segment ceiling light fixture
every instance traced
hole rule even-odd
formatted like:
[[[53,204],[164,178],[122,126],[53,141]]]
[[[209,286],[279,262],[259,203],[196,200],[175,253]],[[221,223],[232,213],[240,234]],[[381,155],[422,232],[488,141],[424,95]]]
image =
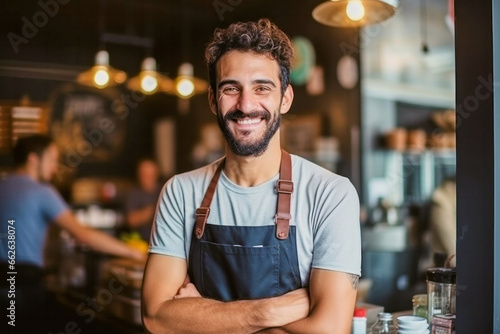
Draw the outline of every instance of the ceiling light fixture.
[[[157,68],[156,61],[153,57],[146,57],[142,63],[141,72],[137,76],[130,79],[127,84],[128,88],[135,91],[139,91],[147,95],[151,95],[159,91],[168,92],[172,90],[174,86],[172,80],[165,76],[157,72]]]
[[[96,54],[95,61],[95,65],[90,69],[86,71],[79,74],[77,78],[77,82],[83,85],[95,87],[101,89],[124,83],[127,78],[126,72],[121,71],[114,68],[109,65],[109,54],[106,50],[101,50]]]
[[[206,92],[208,89],[208,82],[204,80],[194,77],[194,72],[192,63],[183,63],[179,66],[178,75],[174,82],[175,89],[170,92],[176,94],[181,98],[187,99],[193,96],[193,95]]]
[[[395,14],[398,6],[398,0],[332,0],[322,3],[315,7],[312,13],[313,18],[318,22],[325,25],[335,27],[359,27],[382,22]]]

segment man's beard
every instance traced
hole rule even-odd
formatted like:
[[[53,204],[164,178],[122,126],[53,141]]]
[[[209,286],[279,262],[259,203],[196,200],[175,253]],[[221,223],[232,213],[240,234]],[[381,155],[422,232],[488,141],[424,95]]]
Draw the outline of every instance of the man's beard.
[[[219,109],[217,115],[218,124],[229,147],[233,153],[239,156],[254,156],[256,157],[262,155],[266,150],[271,139],[279,128],[281,119],[281,114],[278,113],[276,117],[272,120],[270,114],[266,112],[257,112],[246,114],[238,110],[230,112],[223,117]],[[261,138],[253,142],[246,143],[238,140],[231,131],[229,127],[229,122],[243,117],[251,117],[249,118],[258,117],[262,118],[267,122],[271,121],[267,126],[266,131]]]

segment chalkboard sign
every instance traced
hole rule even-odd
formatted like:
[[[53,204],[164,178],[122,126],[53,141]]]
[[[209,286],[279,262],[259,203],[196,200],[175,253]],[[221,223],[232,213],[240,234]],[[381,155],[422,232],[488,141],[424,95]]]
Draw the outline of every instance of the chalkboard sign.
[[[61,162],[63,166],[72,169],[76,168],[82,163],[106,163],[112,161],[122,152],[123,148],[128,110],[118,90],[112,89],[100,90],[79,86],[75,84],[69,84],[64,86],[55,93],[53,99],[53,107],[51,115],[50,131],[61,151]]]

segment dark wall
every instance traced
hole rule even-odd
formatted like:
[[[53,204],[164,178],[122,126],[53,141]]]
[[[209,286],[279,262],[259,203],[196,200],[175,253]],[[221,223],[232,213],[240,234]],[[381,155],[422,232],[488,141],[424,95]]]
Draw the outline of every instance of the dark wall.
[[[493,36],[498,30],[493,29],[494,24],[498,26],[498,16],[493,15],[493,0],[483,0],[472,2],[465,0],[455,2],[456,24],[456,68],[457,88],[456,92],[457,128],[457,324],[457,333],[499,333],[498,309],[495,310],[495,288],[497,297],[500,281],[495,265],[498,269],[498,259],[495,259],[495,243],[498,248],[499,239],[495,239],[495,231],[498,231],[499,223],[495,214],[498,192],[495,188],[495,182],[498,178],[498,149],[495,145],[495,139],[500,133],[500,129],[494,126],[499,109],[494,106],[494,99],[498,99],[499,89],[495,83],[498,79],[494,72],[494,61],[498,62],[498,36],[494,42]]]
[[[127,72],[130,78],[138,73],[142,59],[149,54],[156,58],[160,71],[173,78],[180,63],[189,61],[193,63],[196,76],[207,79],[203,58],[204,48],[215,28],[228,26],[231,22],[254,20],[267,16],[292,37],[300,35],[309,38],[314,45],[318,64],[324,68],[325,90],[323,94],[311,97],[302,86],[295,86],[295,99],[290,116],[314,113],[319,113],[323,119],[322,134],[339,138],[342,158],[338,172],[354,178],[351,151],[351,129],[359,124],[359,85],[351,90],[342,89],[336,79],[337,62],[343,54],[340,44],[356,45],[357,30],[326,27],[314,21],[311,15],[312,9],[322,1],[256,1],[170,1],[150,0],[146,1],[90,0],[59,1],[65,4],[50,0],[40,2],[23,0],[10,3],[3,8],[0,17],[0,63],[16,61],[52,64],[57,67],[66,66],[68,71],[76,73],[91,66],[96,52],[103,45],[109,51],[111,65]],[[102,164],[81,164],[78,171],[80,175],[95,174],[108,175],[114,173],[132,177],[133,164],[140,155],[154,152],[152,133],[152,127],[156,119],[167,117],[175,119],[177,132],[176,145],[177,151],[176,164],[178,172],[192,168],[190,155],[201,125],[216,120],[208,108],[206,93],[191,99],[189,112],[184,115],[177,112],[177,97],[161,94],[157,94],[140,101],[134,108],[130,108],[131,115],[125,120],[127,136],[123,146],[123,152],[115,161]],[[46,101],[54,98],[53,92],[68,82],[63,80],[18,78],[6,73],[0,68],[0,100],[17,100],[27,93],[33,101]],[[151,38],[155,42],[151,49],[129,45],[99,42],[103,32]],[[29,23],[38,23],[37,31],[29,31]],[[59,4],[44,10],[40,3]],[[118,94],[130,94],[124,87],[118,87]]]

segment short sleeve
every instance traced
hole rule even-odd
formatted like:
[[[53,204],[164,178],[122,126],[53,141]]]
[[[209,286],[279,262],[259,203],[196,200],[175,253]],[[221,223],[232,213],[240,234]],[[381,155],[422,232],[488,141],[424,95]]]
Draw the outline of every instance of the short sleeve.
[[[40,193],[38,201],[41,203],[40,207],[45,218],[45,220],[50,222],[55,220],[60,214],[69,209],[68,205],[57,191],[53,187],[49,186],[45,186]]]
[[[153,224],[151,237],[150,252],[184,258],[188,258],[185,249],[184,218],[183,199],[183,195],[175,176],[165,184],[160,195]]]
[[[345,178],[337,180],[329,192],[323,192],[327,195],[322,198],[322,205],[323,209],[320,216],[319,214],[314,236],[314,245],[312,267],[316,268],[332,270],[361,275],[361,242],[359,212],[359,198],[353,185]]]

